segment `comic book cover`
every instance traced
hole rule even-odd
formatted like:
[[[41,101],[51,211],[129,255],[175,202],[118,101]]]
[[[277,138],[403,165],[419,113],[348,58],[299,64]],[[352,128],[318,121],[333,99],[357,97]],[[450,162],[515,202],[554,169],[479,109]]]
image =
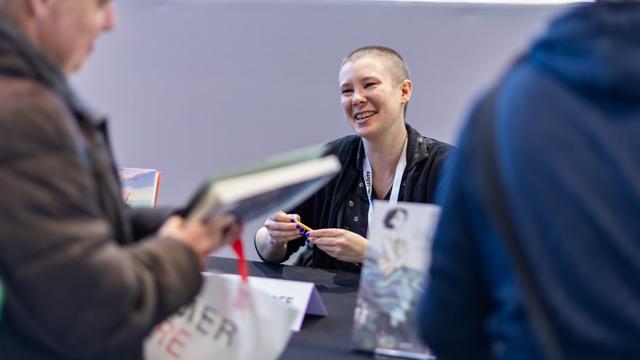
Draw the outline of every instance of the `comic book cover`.
[[[362,269],[359,290],[354,317],[353,342],[358,350],[369,351],[383,355],[419,359],[434,359],[429,350],[418,338],[415,321],[418,301],[424,290],[427,270],[430,264],[432,239],[441,210],[437,205],[399,202],[395,207],[384,201],[375,201],[373,218],[368,230],[368,244]]]

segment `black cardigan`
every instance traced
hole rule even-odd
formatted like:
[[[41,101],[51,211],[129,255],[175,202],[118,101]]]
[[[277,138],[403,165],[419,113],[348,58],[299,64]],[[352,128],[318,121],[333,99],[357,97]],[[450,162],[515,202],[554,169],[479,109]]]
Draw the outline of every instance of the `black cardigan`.
[[[289,212],[299,214],[305,223],[314,229],[331,228],[344,228],[343,216],[347,206],[347,198],[355,192],[363,193],[362,178],[362,166],[365,154],[361,138],[355,135],[351,135],[333,141],[328,144],[330,152],[338,156],[342,165],[342,170],[333,180],[299,206]],[[454,149],[451,145],[423,136],[410,126],[406,125],[408,133],[407,156],[407,165],[403,175],[399,197],[398,201],[433,203],[437,188],[444,178],[442,175],[445,159],[450,151]],[[344,262],[336,259],[314,246],[312,250],[303,255],[299,261],[299,265],[323,268],[332,268],[355,271],[359,270],[358,264]],[[285,261],[302,246],[305,246],[305,237],[288,242],[286,257],[281,261]],[[366,237],[366,225],[363,231],[354,231]],[[366,221],[366,216],[362,216],[362,221]]]

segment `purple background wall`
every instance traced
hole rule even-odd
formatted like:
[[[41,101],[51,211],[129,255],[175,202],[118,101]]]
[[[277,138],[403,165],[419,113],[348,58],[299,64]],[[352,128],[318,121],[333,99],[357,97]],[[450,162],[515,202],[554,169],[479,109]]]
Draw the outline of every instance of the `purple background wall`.
[[[118,29],[102,39],[90,63],[73,81],[90,102],[109,114],[117,158],[122,166],[156,168],[163,171],[159,200],[161,205],[180,205],[185,203],[196,186],[210,174],[254,161],[275,153],[322,142],[351,133],[339,107],[338,74],[339,62],[346,53],[359,46],[377,44],[393,47],[408,60],[414,85],[414,94],[406,119],[424,134],[454,143],[468,107],[475,97],[490,84],[515,55],[542,29],[544,22],[561,9],[557,6],[481,5],[336,1],[196,1],[126,0],[117,3],[121,22]],[[253,233],[262,221],[246,225],[245,238],[250,259],[257,259],[252,243]],[[220,254],[226,256],[231,254],[225,249]]]

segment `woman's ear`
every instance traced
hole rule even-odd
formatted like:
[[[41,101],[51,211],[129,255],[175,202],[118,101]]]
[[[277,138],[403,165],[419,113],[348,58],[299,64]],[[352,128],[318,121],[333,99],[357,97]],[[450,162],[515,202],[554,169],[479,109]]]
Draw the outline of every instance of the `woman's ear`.
[[[411,97],[412,93],[412,81],[408,79],[405,79],[401,84],[401,100],[403,104],[404,104],[408,103]]]

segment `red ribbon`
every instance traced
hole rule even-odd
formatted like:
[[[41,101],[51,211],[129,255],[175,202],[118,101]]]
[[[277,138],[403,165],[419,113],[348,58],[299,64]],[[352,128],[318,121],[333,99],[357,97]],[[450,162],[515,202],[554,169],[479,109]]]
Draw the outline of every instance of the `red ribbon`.
[[[242,241],[240,237],[238,237],[233,244],[232,247],[234,251],[238,257],[238,273],[241,277],[242,281],[247,282],[249,274],[248,265],[244,254],[243,245]]]

